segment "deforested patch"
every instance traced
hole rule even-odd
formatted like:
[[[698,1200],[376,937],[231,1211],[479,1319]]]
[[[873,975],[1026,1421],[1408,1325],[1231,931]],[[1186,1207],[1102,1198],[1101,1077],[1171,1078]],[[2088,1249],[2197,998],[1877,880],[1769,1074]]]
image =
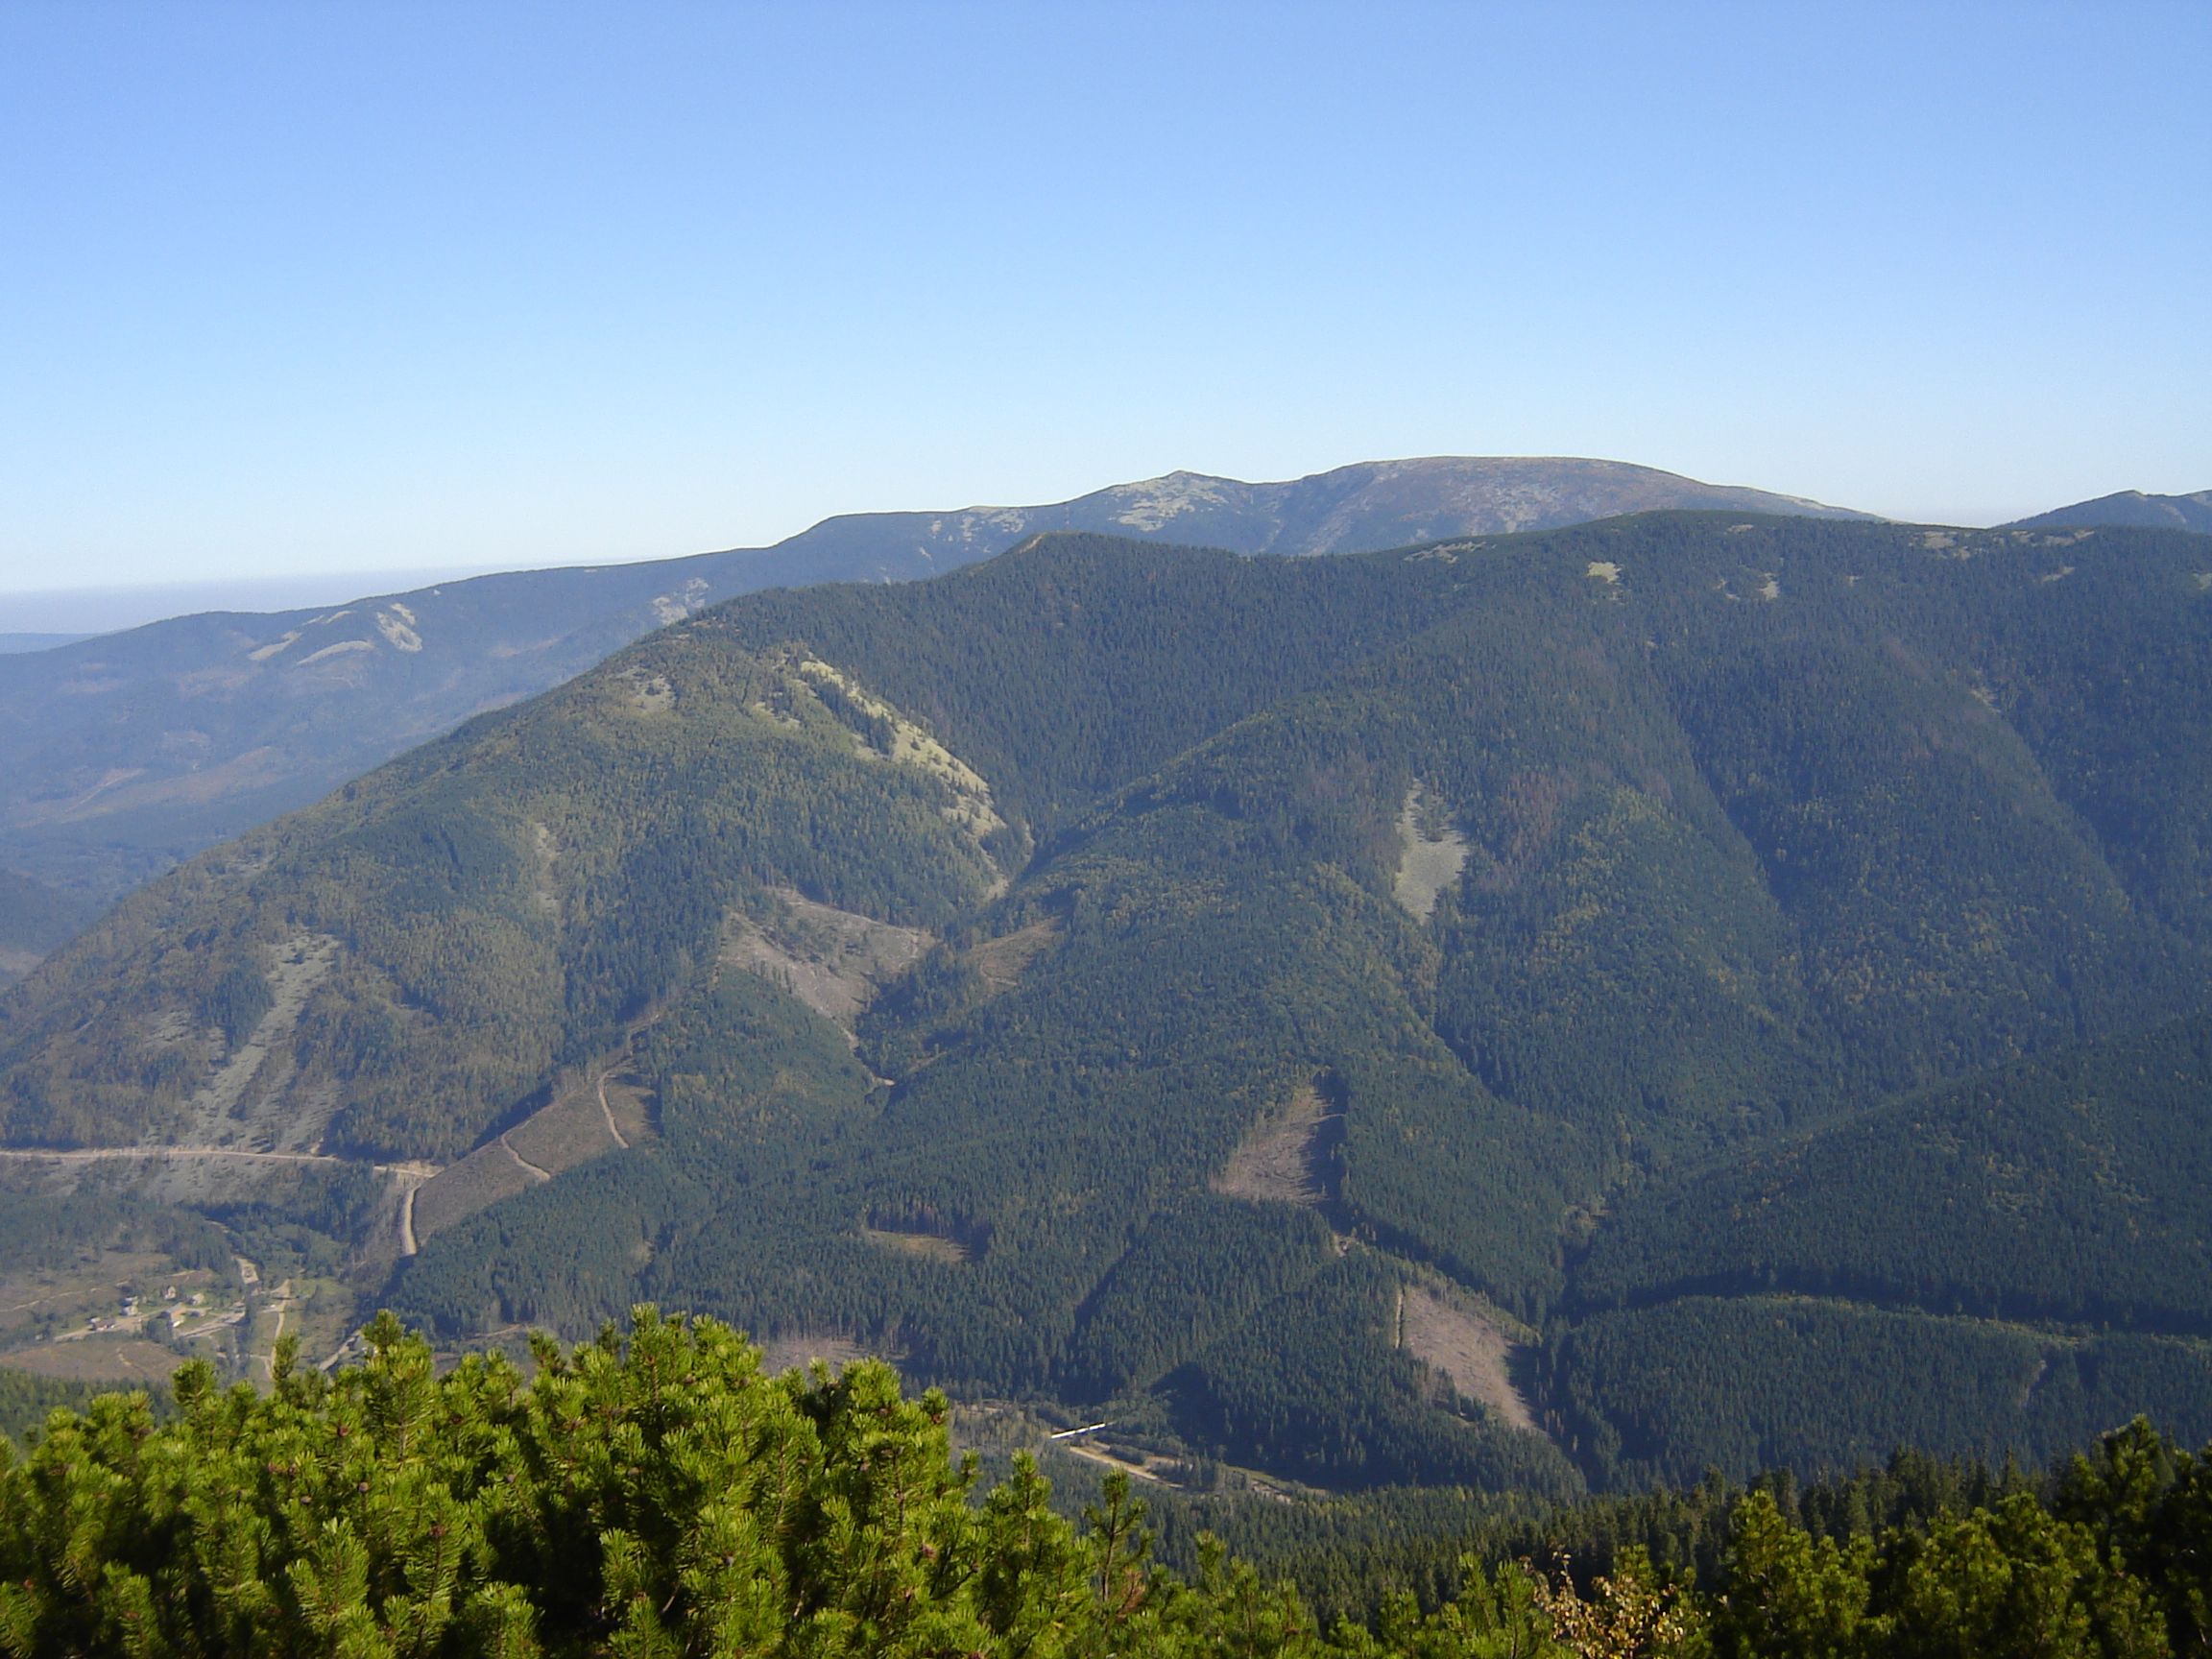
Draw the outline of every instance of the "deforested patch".
[[[558,841],[547,825],[535,821],[531,825],[534,864],[533,901],[541,911],[556,920],[560,918],[561,906],[553,879],[554,864],[559,853]]]
[[[1337,1147],[1341,1138],[1341,1113],[1324,1092],[1324,1079],[1317,1078],[1300,1087],[1283,1108],[1262,1118],[1238,1143],[1221,1174],[1212,1184],[1214,1191],[1228,1196],[1290,1203],[1318,1208],[1333,1202],[1336,1195]]]
[[[354,652],[372,651],[375,648],[368,639],[353,639],[328,645],[301,660],[294,667],[302,668]]]
[[[114,1383],[160,1392],[188,1357],[176,1349],[136,1334],[43,1343],[7,1353],[7,1368],[55,1380],[99,1383]]]
[[[249,661],[260,662],[279,654],[301,637],[302,631],[296,629],[288,632],[276,640],[263,644],[247,652]]]
[[[199,770],[151,777],[145,767],[108,768],[87,787],[65,796],[27,802],[14,815],[16,826],[72,824],[148,808],[202,805],[277,781],[284,776],[284,752],[266,744]]]
[[[617,677],[627,687],[627,700],[632,707],[646,713],[667,712],[674,707],[676,696],[672,683],[663,675],[654,674],[639,668],[631,668],[621,672]]]
[[[962,1264],[978,1260],[988,1251],[991,1233],[990,1224],[926,1208],[892,1213],[870,1212],[859,1230],[862,1238],[878,1247],[947,1264]]]
[[[476,1149],[415,1189],[406,1221],[410,1244],[418,1244],[493,1203],[527,1190],[540,1180],[500,1138]]]
[[[266,1201],[308,1171],[337,1169],[345,1162],[331,1155],[165,1145],[62,1150],[0,1150],[0,1186],[9,1190],[61,1196],[86,1191],[162,1205],[227,1206]]]
[[[838,1333],[791,1333],[765,1338],[762,1342],[762,1370],[771,1376],[822,1363],[836,1372],[856,1361],[873,1358],[896,1358],[874,1351],[849,1335]]]
[[[337,963],[340,942],[329,935],[303,934],[263,950],[263,970],[273,1001],[249,1035],[222,1058],[214,1073],[190,1098],[177,1144],[204,1147],[236,1147],[263,1151],[308,1151],[318,1142],[336,1106],[335,1092],[310,1092],[310,1097],[291,1098],[287,1087],[294,1077],[290,1042],[311,992]]]
[[[1436,1374],[1447,1379],[1459,1396],[1490,1409],[1508,1426],[1530,1432],[1542,1432],[1511,1375],[1511,1362],[1521,1347],[1501,1322],[1480,1311],[1472,1300],[1423,1286],[1407,1286],[1401,1289],[1398,1312],[1398,1345]]]
[[[416,1196],[412,1220],[417,1237],[425,1238],[496,1202],[612,1152],[625,1150],[653,1137],[650,1094],[626,1071],[627,1059],[621,1057],[571,1075],[557,1089],[554,1100],[424,1182]]]
[[[417,1207],[420,1194],[442,1171],[436,1165],[411,1162],[374,1166],[383,1186],[370,1214],[363,1219],[347,1277],[358,1285],[382,1284],[399,1262],[418,1254],[423,1235],[418,1228]],[[338,1358],[324,1361],[325,1370]]]
[[[1468,843],[1451,820],[1447,811],[1416,782],[1409,790],[1398,823],[1402,853],[1394,883],[1394,898],[1408,913],[1425,920],[1433,912],[1439,896],[1458,878],[1468,854]]]
[[[1064,932],[1063,925],[1055,919],[1045,919],[977,946],[966,953],[966,962],[975,969],[995,996],[1014,989],[1033,963],[1056,944]]]
[[[658,624],[664,628],[687,617],[705,602],[710,591],[709,586],[704,579],[693,577],[669,593],[652,598],[649,604]]]
[[[739,917],[730,924],[719,960],[778,983],[809,1007],[848,1030],[886,984],[907,971],[934,942],[933,936],[921,929],[899,926],[811,901],[790,889],[776,889],[770,911],[761,918]]]
[[[872,1244],[924,1259],[956,1264],[973,1261],[973,1253],[956,1239],[926,1233],[911,1233],[886,1229],[862,1228],[861,1237]]]

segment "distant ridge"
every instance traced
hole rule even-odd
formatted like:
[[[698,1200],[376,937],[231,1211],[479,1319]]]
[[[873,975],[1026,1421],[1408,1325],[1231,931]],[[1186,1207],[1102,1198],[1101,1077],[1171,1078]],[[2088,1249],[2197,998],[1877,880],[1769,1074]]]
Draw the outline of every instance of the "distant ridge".
[[[1024,507],[973,507],[951,513],[883,513],[834,517],[769,549],[749,555],[756,588],[828,580],[896,580],[926,576],[994,555],[1035,532],[1070,530],[1166,540],[1243,553],[1313,554],[1368,551],[1463,535],[1544,530],[1643,511],[1707,509],[1865,520],[1876,516],[1751,488],[1712,485],[1658,469],[1612,461],[1567,457],[1446,457],[1362,462],[1291,481],[1256,483],[1187,471],[1112,487],[1062,503]]]
[[[274,613],[208,612],[0,660],[0,865],[102,902],[213,843],[309,803],[351,778],[478,713],[550,689],[648,632],[736,595],[769,588],[921,579],[995,556],[1040,531],[1081,530],[1275,554],[1349,553],[1464,535],[1547,529],[1636,512],[1680,508],[1863,519],[1869,516],[1756,489],[1711,485],[1649,468],[1587,458],[1428,458],[1362,463],[1287,482],[1256,484],[1182,471],[1042,506],[850,515],[830,518],[776,545],[658,561],[482,575],[345,603]]]
[[[2212,489],[2184,494],[2153,494],[2130,489],[2016,520],[2008,527],[2027,528],[2072,525],[2104,525],[2180,529],[2200,533],[2212,533]]]

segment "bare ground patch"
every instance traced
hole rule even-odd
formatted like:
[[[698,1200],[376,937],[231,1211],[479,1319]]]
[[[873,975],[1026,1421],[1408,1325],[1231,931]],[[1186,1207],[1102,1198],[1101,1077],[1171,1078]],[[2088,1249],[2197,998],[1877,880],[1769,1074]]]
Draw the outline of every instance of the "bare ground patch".
[[[308,933],[264,950],[264,973],[273,999],[271,1007],[187,1104],[190,1118],[180,1138],[180,1144],[267,1151],[312,1152],[337,1103],[335,1090],[311,1101],[287,1098],[294,1071],[290,1043],[310,994],[336,964],[341,947],[333,936]]]
[[[778,910],[764,922],[742,920],[733,925],[720,959],[779,983],[815,1011],[849,1030],[883,986],[911,967],[934,941],[926,931],[897,926],[810,901],[790,889],[776,890]]]
[[[1449,1378],[1457,1394],[1485,1406],[1512,1427],[1531,1432],[1541,1432],[1528,1406],[1511,1380],[1509,1362],[1518,1348],[1504,1330],[1465,1303],[1424,1286],[1408,1286],[1401,1291],[1398,1345],[1433,1371]]]
[[[1250,1130],[1232,1152],[1228,1165],[1213,1184],[1213,1190],[1225,1195],[1321,1207],[1334,1198],[1335,1146],[1341,1120],[1317,1079],[1301,1087],[1280,1112],[1268,1115]]]

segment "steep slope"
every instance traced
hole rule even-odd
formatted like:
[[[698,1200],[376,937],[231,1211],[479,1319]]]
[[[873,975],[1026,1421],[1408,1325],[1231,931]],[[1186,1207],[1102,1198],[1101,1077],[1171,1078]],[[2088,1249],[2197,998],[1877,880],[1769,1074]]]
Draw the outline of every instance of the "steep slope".
[[[1182,472],[1049,506],[835,517],[775,546],[591,569],[556,569],[479,577],[314,611],[190,615],[0,662],[0,863],[105,902],[191,853],[317,799],[344,781],[474,714],[561,684],[637,637],[719,599],[776,586],[921,578],[993,556],[1038,531],[1085,530],[1207,542],[1243,552],[1328,552],[1389,546],[1435,536],[1543,527],[1639,509],[1690,506],[1833,516],[1841,510],[1756,491],[1709,486],[1653,469],[1599,461],[1445,459],[1364,464],[1288,483],[1255,485]]]
[[[17,1143],[143,1143],[446,1159],[565,1065],[583,1065],[715,957],[727,924],[774,886],[803,886],[828,902],[917,926],[940,926],[999,879],[986,843],[1001,827],[985,783],[941,749],[902,744],[912,727],[854,694],[801,653],[694,656],[672,684],[649,648],[622,667],[593,674],[553,702],[493,717],[347,789],[342,796],[212,854],[127,902],[21,994],[29,1008],[14,1051],[38,1057],[9,1102],[8,1134]],[[78,998],[90,992],[127,1022],[80,1023]]]
[[[45,954],[71,937],[92,918],[86,906],[64,895],[10,872],[0,871],[0,988],[14,982],[31,970]]]
[[[2180,494],[2155,494],[2130,490],[2067,506],[2018,520],[2007,528],[2032,528],[2083,525],[2113,525],[2151,528],[2171,528],[2212,534],[2212,490]]]
[[[2207,1011],[2209,801],[2188,762],[2212,703],[2212,608],[2186,534],[1984,532],[1724,515],[1661,515],[1352,557],[1282,560],[1056,535],[936,582],[758,594],[686,619],[542,699],[477,720],[321,805],[162,878],[10,997],[6,1121],[27,1177],[55,1186],[64,1143],[162,1161],[165,1141],[449,1165],[384,1293],[449,1335],[532,1322],[583,1331],[639,1298],[720,1312],[767,1334],[885,1351],[959,1390],[1092,1403],[1178,1447],[1339,1485],[1425,1477],[1497,1485],[1671,1478],[1697,1457],[1812,1463],[1924,1429],[1937,1449],[2054,1445],[2131,1400],[2212,1415],[2212,1379],[2175,1296],[2203,1251],[2194,1210],[2141,1224],[2161,1140],[2202,1130],[2202,1081],[2136,1084]],[[1931,1088],[1962,1102],[1914,1164],[1916,1202],[1881,1211],[1883,1125]],[[1459,1309],[1521,1372],[1466,1380],[1407,1321],[1406,1307]],[[1743,1214],[1734,1279],[1695,1232],[1708,1203]],[[1973,1379],[1951,1417],[1922,1419],[1908,1379]],[[2066,1142],[2073,1083],[2098,1065],[2112,1096]],[[2008,1110],[2057,1150],[2017,1181]],[[1903,1275],[1915,1228],[1942,1242],[1935,1290]],[[1829,1417],[1800,1404],[1822,1369],[1858,1382]],[[2011,1233],[1970,1214],[2037,1193]],[[334,1219],[372,1260],[377,1212]],[[603,1141],[544,1117],[599,1105]],[[1833,1205],[1865,1212],[1852,1256]]]

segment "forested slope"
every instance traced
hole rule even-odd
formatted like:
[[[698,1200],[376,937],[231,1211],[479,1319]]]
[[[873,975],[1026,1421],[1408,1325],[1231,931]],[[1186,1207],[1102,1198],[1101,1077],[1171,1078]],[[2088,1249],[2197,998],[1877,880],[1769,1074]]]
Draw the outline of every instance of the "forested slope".
[[[66,941],[89,920],[89,908],[65,895],[10,872],[0,871],[0,987],[15,982],[54,948]]]
[[[1080,1402],[1182,1456],[1223,1456],[1325,1486],[1436,1479],[1540,1488],[1853,1462],[1911,1437],[1937,1451],[2048,1455],[2152,1405],[2187,1439],[2212,1435],[2200,1285],[2212,788],[2190,759],[2212,705],[2212,577],[2198,538],[2153,532],[1986,533],[1671,513],[1359,557],[1286,561],[1056,535],[934,582],[758,594],[682,621],[558,691],[471,725],[156,883],[43,968],[8,1001],[6,1131],[16,1148],[176,1143],[447,1164],[473,1146],[511,1173],[502,1187],[445,1188],[423,1237],[360,1213],[323,1225],[397,1238],[397,1305],[453,1339],[523,1322],[580,1332],[643,1298],[715,1313],[771,1336],[867,1347],[961,1393]],[[528,1150],[605,1110],[607,1138],[548,1170]],[[904,930],[914,964],[890,973],[853,955],[867,927]],[[646,1104],[622,1134],[609,1080]]]
[[[1293,481],[1256,484],[1181,472],[1035,506],[838,515],[770,546],[591,567],[510,571],[296,612],[200,613],[0,661],[0,863],[89,902],[108,902],[182,858],[317,799],[351,777],[481,712],[548,689],[647,633],[713,602],[769,588],[841,582],[880,584],[928,578],[994,556],[1042,531],[1085,531],[1282,554],[1356,552],[1467,533],[1545,528],[1638,510],[1686,508],[1863,517],[1801,498],[1701,482],[1623,463],[1568,458],[1432,458],[1358,464]]]

